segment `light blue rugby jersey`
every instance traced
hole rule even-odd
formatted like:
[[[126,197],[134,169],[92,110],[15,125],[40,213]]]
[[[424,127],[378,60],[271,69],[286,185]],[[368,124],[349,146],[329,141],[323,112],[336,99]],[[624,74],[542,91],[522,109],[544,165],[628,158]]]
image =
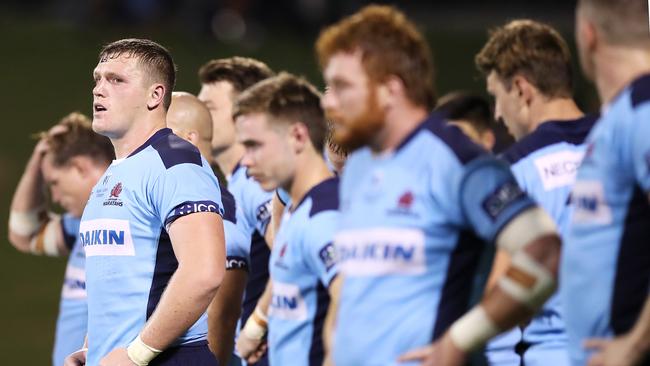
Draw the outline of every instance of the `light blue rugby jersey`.
[[[269,360],[271,365],[303,366],[322,365],[324,356],[322,335],[325,317],[329,303],[328,286],[337,273],[337,268],[332,241],[338,225],[339,214],[338,207],[338,178],[330,178],[313,187],[295,207],[286,206],[281,224],[275,239],[269,266],[271,274],[273,294],[269,312]]]
[[[563,246],[561,266],[560,291],[564,308],[572,362],[576,365],[585,365],[590,354],[581,346],[586,338],[620,335],[630,330],[638,317],[648,294],[650,279],[650,207],[647,194],[650,190],[650,75],[646,75],[633,82],[610,103],[604,107],[602,115],[587,139],[587,150],[572,191],[571,204],[574,210],[568,238]]]
[[[117,347],[125,347],[135,338],[155,309],[166,286],[178,265],[166,228],[177,218],[196,212],[216,212],[223,215],[220,189],[216,178],[207,163],[193,145],[173,134],[170,129],[161,129],[126,158],[112,163],[94,188],[84,211],[80,225],[80,240],[84,247],[87,261],[86,274],[88,297],[88,365],[96,366],[102,357]],[[204,313],[201,318],[173,344],[186,344],[205,340],[207,332],[207,317]]]
[[[53,365],[62,366],[65,358],[70,354],[82,348],[86,334],[87,326],[87,299],[85,279],[85,256],[82,245],[79,241],[79,227],[80,219],[64,213],[61,222],[65,243],[70,252],[65,273],[56,327],[53,354]]]
[[[492,242],[504,226],[519,213],[535,205],[520,189],[506,164],[497,160],[472,142],[458,129],[447,125],[440,115],[434,114],[426,120],[392,153],[374,156],[368,148],[359,149],[348,159],[341,183],[341,228],[335,240],[341,274],[345,275],[340,301],[334,347],[334,363],[338,366],[383,365],[397,365],[397,358],[405,352],[428,344],[442,335],[454,321],[468,310],[476,273],[486,241]]]
[[[248,175],[245,167],[237,164],[228,180],[228,188],[233,195],[237,204],[237,211],[243,222],[241,226],[245,228],[248,238],[248,246],[244,249],[249,260],[248,278],[242,304],[242,313],[239,320],[238,333],[254,310],[258,300],[264,291],[269,278],[268,263],[270,255],[270,250],[264,238],[265,233],[271,217],[271,199],[273,193],[264,191],[256,181]],[[266,356],[255,365],[263,366],[267,364]]]
[[[584,143],[586,137],[594,124],[596,118],[590,116],[575,120],[559,121],[548,121],[542,124],[533,132],[513,145],[503,153],[502,158],[511,164],[511,169],[521,188],[542,207],[548,212],[558,226],[560,234],[564,237],[569,224],[570,212],[568,203],[570,191],[575,180],[576,173],[586,147]],[[531,344],[549,341],[565,343],[567,341],[558,293],[552,296],[524,330],[522,339]],[[502,336],[489,344],[488,348],[508,346],[514,353],[514,347],[521,338],[521,330],[513,329],[513,336]]]
[[[221,188],[221,195],[224,212],[223,218],[224,230],[224,238],[226,242],[226,270],[239,269],[249,271],[250,267],[250,237],[246,230],[245,221],[240,211],[236,209],[236,202],[234,197],[227,189]]]

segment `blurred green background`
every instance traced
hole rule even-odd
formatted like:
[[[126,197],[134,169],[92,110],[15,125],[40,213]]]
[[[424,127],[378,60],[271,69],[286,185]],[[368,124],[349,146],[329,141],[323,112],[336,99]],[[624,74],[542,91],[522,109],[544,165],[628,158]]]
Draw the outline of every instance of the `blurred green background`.
[[[107,42],[126,37],[144,37],[156,40],[170,49],[179,68],[177,89],[196,93],[199,88],[196,75],[199,66],[209,59],[237,55],[256,57],[268,63],[272,68],[304,75],[318,85],[322,83],[311,48],[321,26],[359,8],[363,1],[339,2],[333,7],[327,0],[321,17],[303,17],[256,8],[253,0],[242,10],[240,2],[232,1],[208,8],[211,16],[206,17],[201,7],[189,11],[160,10],[152,17],[123,19],[121,9],[104,12],[111,1],[94,1],[92,10],[76,11],[75,5],[86,2],[59,1],[59,8],[47,1],[17,2],[0,5],[0,107],[3,131],[0,135],[0,222],[6,223],[11,195],[34,145],[29,134],[46,129],[73,109],[91,115],[92,70],[100,47]],[[438,73],[437,77],[438,95],[459,89],[484,93],[484,82],[473,66],[473,57],[486,39],[487,29],[519,16],[531,17],[547,21],[559,27],[572,45],[573,4],[569,1],[550,1],[543,4],[521,5],[529,2],[460,0],[452,2],[405,2],[401,5],[425,31],[433,49]],[[6,224],[1,224],[0,230],[0,365],[46,365],[50,363],[50,354],[65,259],[38,257],[17,253],[7,241]],[[577,99],[588,111],[596,110],[597,102],[592,87],[580,78],[576,88]],[[224,8],[244,14],[244,32],[238,22],[223,15]],[[311,1],[281,1],[279,6],[295,12],[294,5]],[[314,1],[322,6],[323,1]]]

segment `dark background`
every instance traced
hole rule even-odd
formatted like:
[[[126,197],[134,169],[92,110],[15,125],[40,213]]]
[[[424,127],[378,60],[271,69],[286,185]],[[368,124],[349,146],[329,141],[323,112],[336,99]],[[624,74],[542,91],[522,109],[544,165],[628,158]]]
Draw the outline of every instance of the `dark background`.
[[[65,259],[35,257],[18,253],[7,242],[6,224],[11,197],[35,142],[29,138],[32,133],[46,129],[74,109],[91,115],[91,73],[97,61],[97,53],[103,44],[125,37],[143,37],[155,40],[171,50],[179,69],[177,89],[196,93],[199,87],[196,75],[198,67],[209,59],[237,55],[259,58],[276,70],[284,70],[303,75],[319,86],[323,84],[313,56],[313,44],[321,27],[359,9],[367,1],[285,0],[276,1],[154,0],[57,0],[3,0],[0,6],[0,117],[3,131],[0,135],[0,300],[0,365],[47,365],[49,361]],[[575,1],[455,0],[451,1],[410,1],[396,2],[424,31],[432,47],[438,72],[436,82],[439,95],[460,89],[484,94],[484,81],[473,65],[473,58],[485,42],[488,29],[518,17],[527,17],[548,22],[559,29],[573,47],[573,16]],[[576,99],[588,111],[597,110],[597,100],[592,86],[583,80],[576,60]]]

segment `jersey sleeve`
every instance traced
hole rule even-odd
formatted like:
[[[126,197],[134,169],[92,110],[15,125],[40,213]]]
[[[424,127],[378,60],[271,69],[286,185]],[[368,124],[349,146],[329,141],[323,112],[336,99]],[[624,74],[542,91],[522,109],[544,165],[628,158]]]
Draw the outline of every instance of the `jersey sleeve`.
[[[317,275],[324,286],[327,287],[338,272],[338,268],[333,241],[334,235],[338,226],[338,211],[331,210],[316,214],[306,226],[306,231],[304,236],[303,249],[305,253],[306,262],[309,268]]]
[[[221,199],[221,194],[218,182],[213,173],[198,165],[186,163],[174,166],[164,171],[157,179],[151,192],[153,205],[155,212],[164,224],[165,229],[178,218],[197,212],[215,212],[224,217],[224,212]]]
[[[223,219],[226,250],[226,270],[237,269],[248,270],[250,266],[250,236],[246,235],[246,230],[243,224],[244,220],[241,216],[241,210],[238,210],[235,199],[231,193],[226,189],[221,189],[221,195],[224,212]]]
[[[246,183],[246,188],[242,193],[241,201],[237,203],[242,205],[242,210],[249,225],[252,229],[256,230],[263,236],[270,221],[271,217],[271,200],[273,192],[266,192],[255,182],[249,178]]]
[[[637,113],[641,114],[635,121],[633,130],[631,134],[632,146],[632,160],[636,182],[645,193],[650,193],[650,137],[650,123],[648,123],[648,119],[650,119],[650,107],[646,107]]]
[[[459,188],[459,195],[461,208],[468,225],[483,239],[489,242],[493,242],[501,230],[515,217],[525,210],[535,206],[534,202],[522,191],[509,168],[506,164],[491,157],[482,157],[467,164]]]
[[[226,245],[226,270],[239,269],[248,271],[250,267],[250,236],[246,235],[243,229],[236,224],[230,221],[224,220],[224,230]]]
[[[67,213],[62,216],[61,221],[62,233],[63,231],[64,244],[71,252],[78,236],[79,232],[80,223],[80,219],[75,217],[68,213]]]

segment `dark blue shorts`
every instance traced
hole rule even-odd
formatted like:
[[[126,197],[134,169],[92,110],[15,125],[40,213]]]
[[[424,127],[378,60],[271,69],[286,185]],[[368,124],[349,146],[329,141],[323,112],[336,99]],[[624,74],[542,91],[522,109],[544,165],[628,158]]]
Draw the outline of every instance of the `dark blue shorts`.
[[[218,363],[216,359],[209,349],[206,341],[202,341],[186,345],[172,347],[164,351],[149,364],[151,366],[218,366]]]

